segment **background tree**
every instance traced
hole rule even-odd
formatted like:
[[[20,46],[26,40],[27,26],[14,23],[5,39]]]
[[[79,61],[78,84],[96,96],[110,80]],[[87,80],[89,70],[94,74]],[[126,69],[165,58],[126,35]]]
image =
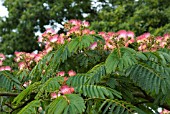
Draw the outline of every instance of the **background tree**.
[[[170,1],[168,0],[125,0],[121,1],[113,0],[108,0],[108,2],[106,2],[102,5],[103,9],[99,12],[98,16],[95,21],[92,25],[94,27],[91,27],[100,31],[104,30],[105,31],[117,31],[121,29],[131,30],[135,32],[136,35],[139,35],[145,32],[150,32],[154,34],[155,35],[161,35],[165,32],[170,32]],[[100,0],[102,1],[104,0]]]
[[[9,13],[9,16],[5,18],[0,18],[0,36],[2,37],[2,41],[0,43],[0,52],[3,52],[9,54],[13,53],[15,51],[24,51],[31,52],[38,48],[38,45],[36,41],[36,37],[34,33],[38,31],[44,32],[45,30],[44,25],[51,25],[53,26],[55,22],[59,23],[60,24],[65,20],[77,18],[75,19],[83,19],[83,13],[89,13],[91,18],[93,18],[96,14],[94,9],[91,9],[91,1],[89,0],[84,1],[76,0],[46,0],[40,0],[42,1],[36,0],[32,1],[28,0],[14,0],[16,1],[10,0],[5,0],[4,5],[8,9]]]
[[[168,0],[123,0],[119,1],[115,0],[98,0],[98,3],[96,3],[92,0],[82,0],[84,1],[76,0],[44,0],[38,1],[40,0],[29,1],[31,0],[5,0],[4,5],[9,10],[9,16],[5,18],[0,18],[0,36],[2,37],[2,41],[0,43],[0,52],[11,54],[15,51],[24,51],[31,52],[38,48],[38,45],[36,41],[36,37],[34,33],[38,31],[44,32],[45,30],[44,25],[52,25],[54,28],[56,22],[60,24],[65,20],[76,19],[86,20],[92,22],[92,29],[95,29],[97,31],[117,31],[121,29],[133,30],[137,36],[147,31],[151,32],[155,35],[161,35],[166,32],[170,32],[170,1]],[[87,17],[84,17],[83,14],[87,14]]]

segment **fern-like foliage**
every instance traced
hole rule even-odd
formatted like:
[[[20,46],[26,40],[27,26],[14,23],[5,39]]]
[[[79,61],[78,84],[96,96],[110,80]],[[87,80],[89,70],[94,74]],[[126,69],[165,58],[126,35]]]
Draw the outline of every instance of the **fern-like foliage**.
[[[118,71],[122,71],[130,66],[134,65],[137,61],[136,56],[135,58],[136,52],[136,51],[132,49],[128,48],[126,48],[122,47],[122,48],[113,49],[115,50],[110,54],[106,60],[105,64],[106,66],[106,72],[110,74],[111,72],[115,72],[117,68],[118,69],[120,70]]]
[[[160,50],[155,52],[147,52],[138,54],[137,56],[139,60],[139,62],[133,66],[132,66],[126,70],[126,76],[130,77],[130,79],[131,79],[143,89],[149,92],[158,94],[161,93],[166,94],[170,89],[170,70],[169,66],[170,62],[170,58],[169,51],[165,49]]]
[[[36,114],[37,110],[37,107],[40,107],[40,101],[36,100],[34,100],[32,101],[23,108],[21,108],[23,109],[19,111],[18,114]]]
[[[77,74],[76,76],[72,77],[71,77],[67,80],[67,84],[73,86],[73,87],[85,84],[89,78],[86,74]]]
[[[44,69],[48,69],[46,68],[48,67],[46,63],[50,61],[54,55],[54,52],[50,52],[50,53],[43,57],[43,59],[33,68],[28,76],[29,77],[34,81],[35,79],[35,81],[39,81],[41,79],[42,75],[45,75],[43,74],[42,74]]]
[[[160,91],[161,92],[165,94],[170,90],[170,68],[163,66],[162,66],[159,64],[149,61],[145,63],[139,63],[126,70],[126,76],[128,76],[135,82],[133,83],[137,83],[139,86],[147,91],[156,93],[157,95]]]
[[[37,89],[40,84],[40,82],[37,82],[33,83],[33,84],[29,86],[24,90],[16,97],[15,98],[13,101],[13,103],[17,105],[21,103],[22,99],[23,100],[35,90]]]
[[[145,113],[136,107],[131,104],[124,101],[119,100],[115,99],[114,100],[110,99],[105,99],[105,100],[101,105],[99,109],[99,112],[103,114],[114,114],[112,113],[117,114],[132,114],[134,113],[145,114]]]
[[[101,64],[98,64],[92,68],[92,69],[87,72],[87,73],[90,77],[89,76],[88,84],[92,84],[99,83],[100,82],[102,78],[106,76],[106,71],[104,63],[99,63]]]
[[[68,48],[70,52],[76,52],[78,49],[81,50],[84,48],[86,48],[90,46],[90,44],[94,42],[94,38],[90,35],[83,35],[85,36],[81,36],[74,39],[69,43]]]
[[[45,96],[47,97],[48,96],[48,92],[52,92],[58,90],[60,87],[60,83],[59,82],[63,83],[62,82],[64,81],[63,77],[54,77],[56,78],[51,78],[46,81],[42,86],[41,84],[40,90],[35,97],[35,99],[39,99],[40,97]]]
[[[119,98],[121,98],[121,94],[117,91],[110,88],[104,87],[106,86],[91,85],[83,85],[75,87],[75,91],[81,93],[85,96],[92,98],[104,98],[102,99],[107,98],[112,98],[113,100],[114,96],[115,96]]]
[[[21,86],[20,88],[21,83],[17,78],[7,71],[1,71],[0,73],[0,77],[1,83],[0,84],[0,88],[3,88],[7,90],[7,91],[11,91],[12,90],[14,86],[18,89],[21,90]]]
[[[66,94],[68,95],[61,96],[56,99],[52,102],[50,103],[47,109],[47,114],[76,114],[84,112],[85,108],[85,104],[84,101],[79,95],[75,94]]]
[[[102,78],[106,76],[106,71],[104,63],[99,63],[101,64],[98,64],[91,69],[86,73],[82,74],[78,74],[74,77],[70,77],[68,81],[67,82],[68,85],[77,86],[85,84],[85,83],[90,84],[96,84],[100,82]]]

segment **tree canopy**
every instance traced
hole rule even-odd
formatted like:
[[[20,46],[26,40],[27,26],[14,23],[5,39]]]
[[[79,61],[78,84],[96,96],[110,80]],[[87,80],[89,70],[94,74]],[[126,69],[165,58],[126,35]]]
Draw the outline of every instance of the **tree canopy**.
[[[44,25],[52,25],[54,28],[56,23],[62,24],[63,21],[71,19],[77,19],[86,20],[92,23],[91,29],[95,29],[97,31],[117,31],[122,29],[129,30],[134,30],[135,34],[139,35],[147,31],[151,32],[155,35],[161,35],[166,32],[170,32],[170,1],[168,0],[123,0],[119,1],[115,0],[98,0],[97,4],[95,1],[89,0],[79,1],[81,0],[40,0],[32,0],[34,1],[26,0],[5,0],[4,5],[8,9],[9,13],[8,17],[0,18],[0,35],[1,39],[0,46],[0,52],[8,54],[12,54],[16,51],[22,51],[31,52],[36,49],[40,50],[36,41],[35,32],[39,31],[44,32],[45,30]]]
[[[130,31],[122,30],[115,32],[97,32],[89,29],[89,24],[87,21],[83,21],[72,19],[64,24],[64,29],[66,32],[58,34],[57,35],[53,29],[47,29],[38,40],[41,47],[44,47],[42,51],[38,51],[38,53],[19,52],[15,52],[15,56],[14,61],[16,62],[17,66],[10,64],[10,66],[5,65],[6,57],[4,54],[0,53],[0,81],[1,79],[0,88],[0,112],[3,112],[15,114],[45,113],[50,114],[91,114],[95,113],[98,114],[131,114],[135,113],[142,114],[152,114],[159,113],[158,108],[163,108],[162,113],[170,113],[170,34],[167,33],[162,36],[157,37],[147,32],[139,36],[135,36],[134,32]]]

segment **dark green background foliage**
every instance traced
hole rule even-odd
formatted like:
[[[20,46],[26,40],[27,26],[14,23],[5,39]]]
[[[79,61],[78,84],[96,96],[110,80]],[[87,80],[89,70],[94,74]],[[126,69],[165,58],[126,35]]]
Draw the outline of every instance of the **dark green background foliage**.
[[[121,29],[131,30],[135,32],[136,35],[139,35],[145,32],[150,32],[155,35],[161,35],[166,32],[170,32],[170,1],[168,0],[97,0],[101,2],[98,4],[92,5],[91,0],[32,0],[5,0],[4,4],[7,8],[9,12],[9,16],[4,18],[5,19],[0,18],[0,36],[2,37],[2,41],[0,43],[0,52],[11,54],[16,50],[19,51],[25,51],[30,52],[36,50],[34,49],[39,49],[36,41],[36,37],[34,33],[38,31],[44,32],[45,30],[44,25],[52,25],[54,28],[54,23],[56,22],[60,24],[65,20],[74,19],[86,20],[90,21],[92,25],[91,29],[95,29],[97,31],[117,31]],[[88,14],[88,17],[83,17],[83,14]]]
[[[169,27],[170,27],[169,21],[170,23],[170,1],[168,0],[109,0],[100,12],[99,11],[98,17],[93,24],[94,27],[92,27],[99,30],[110,31],[117,31],[121,29],[131,30],[135,32],[137,36],[145,32],[152,32],[152,34],[159,35],[165,33],[163,32],[168,32],[170,31]]]
[[[7,0],[3,3],[8,9],[9,13],[9,17],[5,18],[5,22],[1,17],[0,20],[0,36],[2,37],[2,41],[0,44],[0,52],[4,52],[9,54],[14,52],[15,50],[20,51],[25,51],[30,52],[38,48],[38,45],[36,41],[37,40],[34,34],[35,31],[36,33],[39,29],[42,33],[43,32],[45,31],[44,25],[54,25],[54,21],[60,23],[60,25],[63,20],[74,19],[74,18],[79,19],[83,19],[82,12],[90,13],[92,16],[95,11],[91,9],[90,10],[91,4],[90,0],[83,1],[77,0],[14,0]]]

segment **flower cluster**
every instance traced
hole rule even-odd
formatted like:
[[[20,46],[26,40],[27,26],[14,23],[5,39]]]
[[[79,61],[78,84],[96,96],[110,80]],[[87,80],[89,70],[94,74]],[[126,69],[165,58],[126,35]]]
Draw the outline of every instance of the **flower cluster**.
[[[89,22],[85,21],[82,21],[73,19],[71,20],[64,24],[66,25],[64,25],[65,29],[69,32],[67,32],[67,36],[69,37],[73,35],[77,36],[81,36],[87,34],[95,34],[95,33],[94,29],[92,32],[90,29],[87,28],[90,26]]]
[[[40,52],[38,54],[31,52],[33,53],[19,52],[15,52],[15,56],[16,56],[14,59],[16,63],[17,61],[19,70],[27,69],[30,70],[34,67],[35,63],[38,63],[43,57],[46,53]]]
[[[53,99],[54,99],[62,95],[66,94],[70,94],[74,92],[74,88],[72,87],[70,87],[66,85],[62,85],[60,88],[60,91],[58,93],[54,92],[53,91],[50,95],[52,100]]]
[[[0,71],[2,71],[6,70],[11,71],[11,67],[9,66],[3,66],[3,62],[6,58],[4,54],[0,53]]]
[[[18,66],[19,70],[27,69],[31,70],[43,57],[51,51],[57,49],[58,49],[59,46],[71,41],[73,38],[80,37],[84,35],[100,35],[105,41],[105,42],[102,47],[101,42],[97,41],[93,42],[88,49],[92,50],[96,49],[97,46],[101,44],[100,49],[108,50],[112,50],[116,48],[123,47],[127,47],[131,44],[137,43],[135,45],[137,50],[145,52],[148,51],[155,51],[161,48],[165,48],[165,47],[170,49],[170,34],[164,34],[164,36],[160,36],[156,37],[153,36],[149,33],[145,33],[139,36],[135,37],[135,33],[131,31],[121,30],[117,32],[99,32],[97,33],[93,30],[88,29],[89,25],[90,26],[89,22],[72,19],[64,24],[65,29],[67,33],[56,34],[55,30],[49,28],[43,33],[41,37],[38,38],[38,43],[39,41],[40,46],[44,45],[44,49],[36,54],[35,53],[17,52],[15,52],[15,56],[16,56],[14,60],[18,63]],[[0,71],[5,70],[10,70],[12,69],[8,66],[2,66],[4,59],[5,61],[5,56],[2,54],[0,54]]]
[[[159,114],[170,114],[170,111],[165,109]]]
[[[41,35],[43,36],[38,38],[38,43],[39,41],[41,47],[42,44],[46,46],[45,47],[44,51],[48,53],[49,52],[52,50],[53,50],[54,46],[55,48],[57,44],[62,45],[60,44],[64,44],[66,39],[67,39],[67,36],[66,35],[62,33],[63,34],[56,34],[54,30],[50,28],[46,29],[46,31]]]
[[[52,99],[59,97],[62,93],[62,95],[66,94],[70,94],[74,92],[74,88],[72,87],[70,87],[64,83],[68,80],[69,77],[74,76],[76,75],[76,72],[72,70],[71,70],[69,71],[68,71],[67,75],[68,73],[68,77],[66,76],[65,75],[65,71],[61,71],[57,73],[57,76],[64,76],[64,82],[62,86],[60,87],[60,91],[56,93],[57,92],[52,92],[50,95]]]
[[[68,74],[67,72],[68,76],[65,76],[65,71],[61,71],[56,74],[58,76],[64,76],[64,81],[67,81],[69,77],[77,75],[76,74],[76,72],[72,70],[70,70],[69,72],[68,70]]]
[[[166,48],[164,47],[170,48],[169,43],[170,45],[170,34],[164,34],[163,38],[162,36],[160,36],[156,37],[156,38],[150,35],[152,34],[149,33],[145,33],[141,35],[136,38],[136,42],[137,42],[139,46],[138,49],[140,51],[146,52],[147,51],[155,51],[161,48]]]
[[[119,47],[124,46],[128,47],[128,45],[135,42],[134,36],[135,36],[133,32],[131,31],[119,30],[121,31],[115,32],[117,33],[113,32],[107,32],[109,33],[103,32],[102,32],[97,33],[103,37],[105,41],[104,50],[112,50]]]

